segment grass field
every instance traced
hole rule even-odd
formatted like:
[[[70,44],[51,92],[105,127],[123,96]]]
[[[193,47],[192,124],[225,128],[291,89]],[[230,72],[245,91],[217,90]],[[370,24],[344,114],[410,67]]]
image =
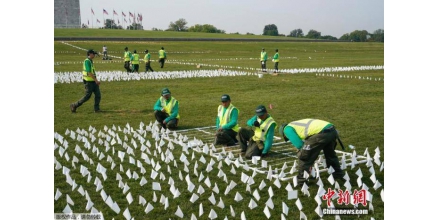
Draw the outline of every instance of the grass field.
[[[269,209],[273,220],[281,217],[283,203],[289,207],[288,215],[284,214],[285,219],[299,219],[300,211],[295,203],[298,199],[288,200],[286,186],[293,185],[292,181],[281,181],[281,187],[277,187],[274,180],[268,180],[265,175],[257,175],[253,177],[255,184],[248,186],[240,180],[243,173],[251,177],[253,172],[227,164],[203,154],[191,152],[186,156],[190,162],[187,166],[189,172],[184,171],[185,165],[179,158],[186,153],[177,145],[171,151],[175,161],[167,163],[161,157],[167,150],[167,144],[157,148],[151,132],[143,135],[151,143],[150,154],[139,146],[145,145],[137,130],[141,123],[148,124],[154,120],[152,108],[163,87],[169,87],[172,94],[180,103],[180,129],[190,129],[214,125],[217,107],[222,94],[230,94],[233,104],[240,110],[239,123],[243,128],[247,120],[253,116],[255,107],[260,104],[274,107],[268,111],[279,124],[305,118],[316,118],[329,121],[335,124],[345,145],[353,145],[358,155],[363,155],[366,149],[373,158],[375,148],[380,149],[380,160],[384,161],[384,69],[375,70],[353,71],[319,75],[315,73],[266,75],[262,78],[253,75],[257,70],[250,70],[247,76],[103,82],[101,86],[102,99],[101,104],[102,114],[93,114],[93,97],[73,114],[69,111],[69,105],[83,96],[83,83],[54,84],[54,132],[64,137],[65,143],[55,138],[55,161],[70,170],[69,176],[78,184],[73,191],[61,169],[54,168],[54,196],[57,190],[64,194],[54,202],[54,213],[61,213],[67,205],[66,194],[74,201],[74,205],[68,204],[74,212],[85,213],[88,200],[78,192],[79,185],[87,191],[94,208],[102,212],[106,219],[125,219],[122,214],[127,208],[134,219],[174,219],[179,218],[174,214],[179,207],[184,213],[184,219],[190,219],[192,214],[201,219],[207,219],[211,210],[215,211],[220,219],[238,219],[243,211],[247,219],[267,219],[264,213],[265,203],[271,198],[275,208]],[[266,48],[269,56],[273,56],[275,47],[280,50],[280,69],[292,69],[384,65],[384,44],[376,43],[256,42],[93,42],[78,41],[62,42],[54,41],[54,72],[80,72],[85,55],[85,49],[93,48],[99,51],[105,43],[113,60],[105,61],[95,57],[95,66],[99,77],[100,71],[123,71],[122,53],[125,46],[140,52],[149,49],[155,61],[160,47],[164,46],[168,56],[164,71],[198,70],[194,64],[202,64],[202,69],[214,69],[214,65],[228,66],[227,70],[244,70],[248,68],[259,68],[259,54],[262,47]],[[372,209],[368,215],[339,216],[343,219],[384,219],[384,205],[380,193],[384,186],[384,174],[379,165],[374,164],[375,177],[383,185],[376,190],[371,187],[375,184],[370,180],[371,169],[364,164],[359,164],[354,169],[346,168],[353,189],[358,189],[356,172],[360,169],[363,174],[362,180],[373,196]],[[318,205],[314,198],[318,191],[318,185],[310,185],[310,197],[303,194],[300,188],[294,187],[303,206],[302,212],[310,219],[320,218],[315,209]],[[135,31],[117,31],[95,32],[87,34],[55,29],[55,36],[97,36],[102,33],[113,36],[139,37]],[[109,207],[102,198],[102,190],[96,190],[96,178],[100,179],[106,193],[117,203],[121,210],[118,214]],[[188,201],[201,185],[206,190],[194,204]],[[259,191],[261,199],[257,201],[253,194],[263,180],[267,187]],[[126,152],[130,147],[134,154],[128,155],[121,162],[117,152]],[[142,153],[146,153],[151,160],[160,165],[161,169],[145,162]],[[186,175],[197,187],[189,193],[185,179]],[[107,180],[97,171],[98,163],[107,169]],[[176,197],[170,191],[170,179],[174,180],[174,186],[181,194]],[[87,182],[88,175],[81,175],[81,165],[88,168],[92,180]],[[334,188],[327,180],[328,174],[322,172],[321,177],[326,187]],[[209,163],[201,163],[201,156],[214,163],[212,171],[207,171]],[[151,191],[152,182],[160,182],[162,191]],[[225,190],[232,180],[238,185],[226,195]],[[140,175],[139,179],[131,178],[126,175],[127,169]],[[147,215],[144,211],[148,202],[155,208]],[[259,205],[253,209],[247,208],[252,198]],[[157,32],[167,34],[159,37],[176,37],[174,32]],[[218,175],[221,170],[227,174],[228,183]],[[238,191],[244,199],[239,202],[233,201]],[[107,148],[112,140],[118,137],[122,141]],[[160,202],[161,197],[168,198],[169,208]],[[139,186],[142,176],[149,182],[145,186]],[[84,136],[91,144],[89,150],[84,140],[77,137]],[[139,204],[139,195],[146,199],[146,204]],[[130,193],[134,199],[130,205],[126,197]],[[213,194],[217,200],[214,206],[209,199]],[[77,147],[89,156],[89,161],[79,152]],[[159,70],[157,61],[151,65],[155,71]],[[293,147],[286,146],[285,152],[294,152]],[[154,169],[159,175],[154,180],[151,176]],[[218,206],[220,197],[225,205],[224,209]],[[353,205],[336,205],[338,207],[350,209]],[[322,219],[334,219],[334,215],[325,215]],[[206,184],[206,176],[212,182],[210,188]],[[203,214],[199,216],[200,204],[203,204]],[[130,187],[125,193],[121,183]],[[271,197],[268,191],[269,185],[275,196]],[[219,194],[214,191],[214,182],[218,186]],[[143,174],[138,163],[147,170]],[[234,208],[235,218],[231,213],[230,207]],[[236,175],[231,172],[231,167],[235,167]],[[268,61],[268,68],[272,68],[272,63]],[[269,164],[276,158],[268,158]],[[323,200],[320,208],[326,208]],[[116,180],[118,175],[122,176],[122,180]],[[139,162],[132,163],[129,157]],[[200,180],[200,174],[204,175],[205,179]],[[74,155],[79,162],[73,162]],[[65,150],[61,154],[60,145]],[[289,165],[289,170],[293,163],[293,158]],[[346,149],[350,154],[354,150]],[[341,189],[346,189],[341,182]]]

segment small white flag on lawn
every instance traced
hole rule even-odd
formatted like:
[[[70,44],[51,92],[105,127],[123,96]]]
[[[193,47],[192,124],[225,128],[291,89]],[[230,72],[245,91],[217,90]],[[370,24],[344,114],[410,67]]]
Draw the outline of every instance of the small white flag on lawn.
[[[67,204],[63,211],[63,213],[67,214],[68,213],[73,213],[69,205]]]
[[[270,210],[269,210],[267,205],[264,209],[264,213],[268,219],[270,218],[271,214],[270,215]]]
[[[257,189],[255,189],[253,193],[253,195],[258,202],[260,200],[260,196]]]
[[[123,216],[128,220],[132,219],[131,218],[130,211],[129,213],[128,206],[124,212],[123,211]]]
[[[233,217],[235,217],[235,212],[231,204],[230,206],[230,210],[232,218]]]
[[[199,217],[203,215],[204,211],[203,212],[203,207],[202,203],[200,203],[199,208]]]
[[[66,198],[67,202],[68,203],[73,206],[74,206],[74,203],[68,194],[66,194]]]
[[[225,207],[224,202],[223,202],[221,197],[220,196],[219,203],[216,205],[222,209]]]
[[[237,202],[241,201],[243,198],[240,194],[241,193],[237,192],[236,193],[234,200]]]
[[[296,190],[291,190],[293,191],[288,191],[288,200],[290,200],[298,198],[298,191]]]
[[[303,208],[299,198],[298,198],[296,202],[295,203],[299,210],[303,210],[301,209]]]
[[[216,219],[217,218],[217,214],[212,208],[211,210],[208,217],[211,219]]]
[[[147,215],[150,211],[154,209],[154,207],[149,203],[148,203],[145,209],[145,212]]]
[[[55,196],[55,200],[59,200],[58,199],[62,194],[59,190],[58,188],[57,188]]]
[[[156,182],[153,182],[152,185],[152,189],[157,191],[161,191],[161,188],[160,183]]]
[[[183,218],[184,215],[180,208],[180,206],[178,206],[177,211],[176,209],[175,215],[181,218]]]
[[[274,204],[271,198],[269,196],[269,198],[265,204],[266,204],[266,206],[272,209],[274,208]]]
[[[283,201],[282,204],[282,209],[283,213],[287,216],[288,214],[289,208]]]
[[[257,205],[255,201],[254,201],[251,197],[250,202],[248,206],[251,210],[255,208],[256,206],[257,208]]]

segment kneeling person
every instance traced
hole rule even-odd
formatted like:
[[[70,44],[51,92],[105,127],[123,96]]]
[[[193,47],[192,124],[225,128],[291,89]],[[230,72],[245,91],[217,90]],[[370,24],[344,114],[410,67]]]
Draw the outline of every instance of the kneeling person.
[[[229,95],[225,94],[221,98],[222,104],[218,106],[218,112],[216,120],[216,127],[217,131],[215,137],[214,145],[223,145],[232,146],[239,142],[236,137],[239,129],[238,120],[239,110],[235,106],[231,104],[231,100]]]
[[[162,95],[156,102],[154,106],[154,112],[156,120],[161,124],[163,128],[173,129],[177,128],[178,122],[180,118],[179,113],[179,103],[175,98],[171,96],[170,90],[168,88],[164,88],[163,90],[162,88]]]
[[[275,128],[277,125],[275,121],[267,112],[265,106],[261,105],[256,108],[256,115],[247,121],[247,125],[252,127],[254,130],[246,128],[241,128],[238,133],[239,139],[239,143],[241,147],[241,151],[244,156],[249,159],[253,156],[260,156],[264,157],[268,156],[268,154],[272,146]]]

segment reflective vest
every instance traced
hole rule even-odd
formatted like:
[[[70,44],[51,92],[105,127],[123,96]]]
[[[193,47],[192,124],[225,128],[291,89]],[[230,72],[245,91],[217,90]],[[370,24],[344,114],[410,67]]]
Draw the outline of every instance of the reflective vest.
[[[278,51],[274,56],[273,60],[274,58],[274,62],[279,62],[279,56]]]
[[[231,114],[233,109],[236,109],[231,103],[228,108],[226,110],[224,114],[223,115],[224,107],[221,105],[219,105],[218,110],[218,117],[220,122],[219,123],[219,127],[225,125],[230,122]],[[233,131],[238,132],[239,128],[238,121],[237,123],[232,129]],[[239,112],[239,110],[237,108],[238,114]]]
[[[150,60],[150,56],[151,57],[150,53],[149,53],[145,55],[144,60],[147,64]]]
[[[165,103],[168,101],[166,99],[161,96],[160,99],[161,105],[163,109],[164,109],[167,114],[171,115],[171,112],[175,105],[177,101],[174,97],[171,97],[171,100],[167,103],[169,104]],[[180,117],[179,113],[176,117],[178,120]]]
[[[296,121],[291,122],[286,126],[289,126],[293,128],[301,139],[303,140],[310,136],[317,134],[322,131],[322,129],[331,123],[322,120],[316,119],[303,119]]]
[[[126,51],[125,53],[124,51],[124,61],[130,61],[131,56],[131,52],[130,51]]]
[[[165,51],[163,50],[159,50],[159,58],[165,58]]]
[[[139,64],[139,54],[136,54],[136,53],[132,55],[133,57],[132,64]]]
[[[260,62],[261,61],[266,61],[267,59],[267,53],[265,52],[261,52]]]
[[[262,120],[257,117],[257,121],[260,123],[260,127],[255,127],[254,134],[255,135],[251,138],[255,141],[256,141],[260,140],[264,142],[266,140],[266,136],[267,132],[272,124],[276,123],[272,117],[271,116],[267,118],[266,119],[262,124]]]
[[[91,71],[95,77],[96,79],[96,76],[94,66],[92,61],[87,58],[84,62],[83,65],[83,79],[86,81],[94,81],[94,79],[92,77],[88,76],[88,72],[86,70],[86,62],[90,62],[91,66]]]

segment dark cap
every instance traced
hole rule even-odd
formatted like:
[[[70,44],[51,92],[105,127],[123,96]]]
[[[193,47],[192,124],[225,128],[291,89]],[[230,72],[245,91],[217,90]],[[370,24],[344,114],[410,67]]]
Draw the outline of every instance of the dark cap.
[[[285,123],[281,125],[279,129],[279,133],[281,137],[283,137],[286,142],[289,140],[287,139],[289,138],[285,137],[284,132],[284,128],[285,128],[287,124]]]
[[[90,49],[87,51],[87,55],[94,53],[92,54],[99,54],[97,52],[92,49]]]
[[[171,94],[170,90],[167,88],[163,88],[161,93],[163,97],[165,95]]]
[[[164,50],[164,47],[161,47],[162,50]]]
[[[128,47],[123,48],[126,50],[128,50]]]
[[[135,50],[132,52],[137,53],[137,51]]]
[[[265,50],[265,48],[262,48],[262,50]]]
[[[145,53],[149,52],[148,51],[148,49],[144,51],[146,52]]]
[[[221,101],[222,102],[230,101],[231,100],[229,95],[225,94],[223,96],[222,94]]]
[[[267,111],[264,105],[259,105],[256,109],[255,111],[257,116],[261,116],[265,114],[266,112],[267,114]]]

